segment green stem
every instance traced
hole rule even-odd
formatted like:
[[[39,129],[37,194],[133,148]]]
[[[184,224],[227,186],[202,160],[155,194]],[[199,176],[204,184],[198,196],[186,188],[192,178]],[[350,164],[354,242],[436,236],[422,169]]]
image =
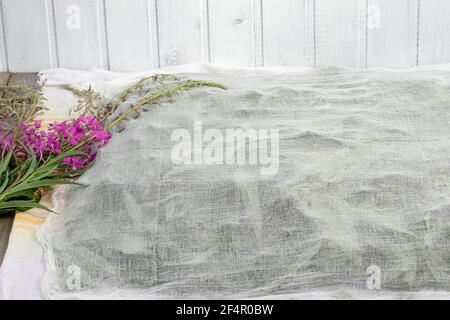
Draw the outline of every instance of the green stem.
[[[110,102],[109,106],[109,111],[105,114],[101,120],[102,122],[106,121],[109,116],[111,116],[120,104],[121,103],[127,100],[129,96],[135,92],[140,88],[141,88],[144,83],[149,80],[155,77],[153,76],[149,77],[146,77],[141,79],[135,84],[123,92],[119,98]]]
[[[108,130],[131,113],[136,111],[145,105],[149,104],[158,100],[159,98],[170,95],[171,93],[190,88],[202,86],[208,86],[220,88],[225,90],[227,88],[221,84],[213,82],[189,80],[181,84],[176,85],[160,91],[153,95],[149,97],[142,99],[136,103],[133,107],[129,109],[110,123],[105,129]]]

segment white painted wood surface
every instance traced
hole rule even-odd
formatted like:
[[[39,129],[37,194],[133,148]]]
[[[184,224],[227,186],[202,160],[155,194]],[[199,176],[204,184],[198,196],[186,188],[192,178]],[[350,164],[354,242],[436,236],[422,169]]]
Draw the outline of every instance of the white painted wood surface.
[[[76,69],[89,69],[93,67],[104,68],[108,68],[106,43],[105,34],[104,9],[102,0],[57,0],[53,2],[55,15],[57,58],[60,66]],[[40,2],[35,0],[32,1]]]
[[[153,49],[153,42],[149,41],[154,31],[156,32],[156,23],[155,18],[148,12],[155,12],[155,5],[154,1],[140,0],[105,0],[106,23],[107,35],[107,42],[110,68],[119,71],[133,71],[145,69],[150,69],[159,67],[157,48]],[[131,17],[127,19],[123,17]]]
[[[157,1],[159,29],[159,49],[161,61],[161,66],[183,64],[203,60],[202,52],[208,52],[207,43],[202,41],[202,31],[208,28],[207,23],[207,19],[201,16],[207,13],[202,10],[204,3],[200,0],[186,0],[182,1],[176,0]]]
[[[368,67],[379,67],[408,68],[417,65],[418,31],[418,17],[419,11],[418,0],[368,0],[368,23],[367,38],[368,46],[367,51],[368,55],[367,60]]]
[[[262,0],[263,14],[263,32],[264,65],[271,66],[301,66],[308,65],[307,56],[307,30],[308,26],[307,15],[306,0],[286,0],[282,1],[276,0]]]
[[[255,31],[253,17],[253,0],[209,0],[209,26],[211,62],[216,63],[243,66],[256,66],[254,36]]]
[[[419,39],[419,52],[418,61],[420,65],[424,65],[446,63],[450,62],[450,0],[420,0]]]
[[[346,65],[360,68],[375,67],[408,68],[412,66],[450,62],[450,0],[445,0],[0,0],[0,71],[23,72],[32,72],[54,67],[64,67],[76,69],[88,69],[96,67],[120,71],[144,70],[164,66],[200,61],[243,66],[307,66]]]
[[[316,16],[316,60],[318,66],[325,65],[342,65],[358,67],[365,67],[365,58],[366,52],[365,43],[366,25],[365,27],[366,7],[366,1],[356,0],[315,0]]]
[[[53,16],[51,9],[50,1],[46,0],[2,0],[3,14],[4,19],[3,24],[5,30],[6,44],[6,48],[8,59],[9,70],[16,72],[25,72],[33,70],[38,70],[56,67],[55,46],[52,32]]]

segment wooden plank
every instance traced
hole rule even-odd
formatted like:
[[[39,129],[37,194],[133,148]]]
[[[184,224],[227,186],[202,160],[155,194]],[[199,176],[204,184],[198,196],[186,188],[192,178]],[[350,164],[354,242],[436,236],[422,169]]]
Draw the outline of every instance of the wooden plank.
[[[420,1],[419,38],[419,53],[418,64],[421,65],[448,63],[450,62],[450,1],[446,0],[428,0],[424,1]]]
[[[48,0],[3,0],[5,34],[7,46],[7,51],[9,67],[9,71],[14,72],[21,72],[38,71],[56,66],[56,58],[54,52],[54,45],[50,26],[52,18]]]
[[[287,0],[283,1],[273,0],[263,0],[262,5],[263,9],[264,55],[264,65],[271,66],[305,66],[308,64],[307,57],[307,21],[306,0]]]
[[[10,73],[6,72],[1,72],[0,75],[0,85],[3,86],[7,85],[10,77],[11,75]]]
[[[358,0],[315,0],[316,40],[316,60],[318,66],[331,65],[342,65],[360,67],[365,67],[366,45],[365,47],[366,24],[366,2]]]
[[[54,7],[56,31],[57,49],[60,67],[76,69],[90,69],[94,67],[104,68],[108,68],[107,59],[103,1],[99,0],[59,0],[53,1]]]
[[[10,78],[11,74],[7,72],[1,72],[0,75],[0,85],[3,86],[7,85]]]
[[[225,1],[219,0],[209,0],[209,7],[210,43],[211,63],[228,64],[242,66],[255,66],[254,36],[253,5],[252,1],[232,0]]]
[[[1,72],[0,75],[0,86],[5,86],[7,85],[10,78],[11,74],[7,72]],[[0,92],[0,98],[3,97],[4,92],[1,89]]]
[[[211,62],[210,50],[209,31],[210,33],[209,26],[209,0],[201,0],[200,9],[201,12],[200,15],[201,42],[201,46],[202,52],[201,61],[210,62]]]
[[[264,55],[263,22],[262,0],[252,0],[252,12],[253,34],[253,67],[259,67],[264,65]]]
[[[207,24],[207,19],[202,19],[202,0],[184,0],[182,1],[174,0],[157,1],[158,17],[159,40],[160,48],[161,66],[175,65],[193,62],[202,60],[202,44],[202,23]]]
[[[13,223],[15,214],[13,213],[9,213],[7,214],[0,214],[0,267],[2,263],[4,256],[6,252],[9,240],[9,238]]]
[[[38,86],[38,82],[39,78],[37,73],[12,73],[10,77],[8,84],[9,86],[16,85],[23,85],[28,86],[33,88],[37,88]]]
[[[116,71],[132,71],[148,69],[158,66],[158,62],[154,61],[155,57],[152,46],[152,25],[151,12],[157,10],[153,1],[141,0],[105,0],[106,12],[107,40],[108,41],[110,68]]]
[[[12,227],[15,215],[14,213],[9,213],[7,214],[0,214],[0,267],[2,262],[8,245],[10,232]],[[9,86],[14,85],[27,85],[36,88],[38,85],[38,75],[35,73],[20,73],[18,74],[5,74],[0,74],[0,84],[6,84],[6,80],[8,77],[7,83]]]
[[[388,0],[369,0],[368,12],[369,16],[368,31],[368,67],[408,68],[416,65],[417,57],[417,38],[418,4],[417,0],[398,0],[394,1]]]

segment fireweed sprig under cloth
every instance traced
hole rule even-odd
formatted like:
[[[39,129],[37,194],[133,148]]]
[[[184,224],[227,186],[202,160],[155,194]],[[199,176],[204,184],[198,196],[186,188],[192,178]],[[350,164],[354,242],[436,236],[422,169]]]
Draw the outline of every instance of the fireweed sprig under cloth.
[[[86,90],[80,90],[70,87],[66,87],[79,97],[79,104],[73,111],[81,115],[72,120],[50,123],[47,129],[43,129],[41,121],[32,119],[39,111],[43,110],[39,93],[30,94],[33,89],[13,90],[18,93],[28,92],[33,101],[37,101],[33,110],[23,107],[23,103],[19,108],[13,104],[4,106],[5,111],[0,122],[0,214],[13,211],[22,211],[33,208],[49,209],[39,204],[42,191],[56,184],[74,184],[73,179],[84,173],[93,163],[99,149],[109,142],[112,136],[111,129],[125,120],[132,114],[138,115],[145,107],[159,104],[162,98],[169,97],[176,93],[196,87],[208,86],[226,89],[219,83],[191,80],[181,80],[173,75],[159,74],[141,80],[127,89],[115,99],[105,104],[100,95],[93,91],[91,87]],[[126,102],[134,93],[144,93],[144,98],[130,104],[124,112],[116,114],[120,105]],[[149,89],[144,86],[148,81],[153,85]]]

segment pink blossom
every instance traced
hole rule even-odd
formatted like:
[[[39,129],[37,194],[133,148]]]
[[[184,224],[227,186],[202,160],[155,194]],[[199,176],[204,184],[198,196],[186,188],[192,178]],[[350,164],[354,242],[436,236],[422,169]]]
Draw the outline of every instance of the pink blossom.
[[[111,137],[111,133],[104,129],[101,123],[94,116],[91,115],[87,116],[81,116],[73,120],[51,123],[48,131],[41,130],[41,121],[35,120],[30,123],[23,123],[19,124],[19,134],[18,141],[13,141],[14,136],[12,132],[3,132],[3,128],[0,128],[0,152],[12,150],[16,152],[23,151],[23,146],[28,149],[32,150],[38,158],[59,154],[63,151],[79,145],[77,149],[87,154],[87,156],[72,156],[64,158],[61,162],[73,169],[79,169],[85,167],[94,161],[96,157],[98,149],[108,143]]]

